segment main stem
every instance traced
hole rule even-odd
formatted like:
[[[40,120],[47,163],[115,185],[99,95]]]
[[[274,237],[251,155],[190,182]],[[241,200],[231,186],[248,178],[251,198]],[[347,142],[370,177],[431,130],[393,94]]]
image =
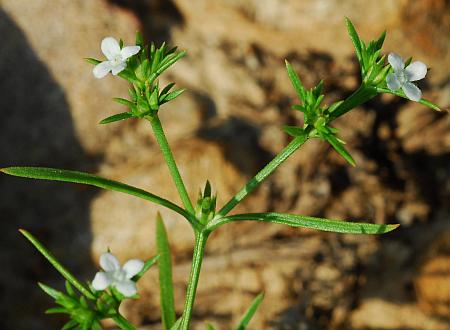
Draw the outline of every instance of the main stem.
[[[136,328],[125,319],[122,315],[118,314],[117,314],[111,318],[114,320],[114,321],[121,329],[126,330],[136,330]]]
[[[282,163],[290,156],[302,145],[307,141],[307,137],[296,137],[271,161],[250,180],[247,184],[218,211],[218,216],[224,216],[227,214],[241,201],[250,193],[278,167]]]
[[[156,115],[150,119],[151,125],[156,138],[164,157],[169,169],[170,173],[178,191],[179,195],[186,210],[193,214],[195,213],[190,199],[183,181],[180,174],[173,155],[169,146],[167,139],[165,135],[160,121],[157,115]]]
[[[187,288],[185,304],[181,321],[180,330],[188,330],[189,328],[190,322],[192,315],[196,292],[201,269],[202,262],[206,243],[209,233],[205,232],[196,232],[195,244],[194,248],[192,265]]]

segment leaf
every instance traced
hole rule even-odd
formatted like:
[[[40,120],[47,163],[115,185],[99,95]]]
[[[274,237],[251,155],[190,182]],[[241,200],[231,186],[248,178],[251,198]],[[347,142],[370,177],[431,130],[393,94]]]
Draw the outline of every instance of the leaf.
[[[305,137],[306,135],[304,129],[296,126],[289,126],[285,125],[284,127],[283,125],[283,130],[289,135],[295,137],[302,136],[300,137]]]
[[[357,58],[361,65],[363,65],[362,54],[361,41],[355,28],[353,24],[350,19],[346,16],[345,21],[349,35],[354,46]]]
[[[136,282],[158,261],[160,255],[157,255],[152,258],[146,261],[142,269],[138,274],[133,277],[133,280]]]
[[[164,88],[160,93],[160,95],[161,97],[168,93],[170,90],[175,84],[176,83],[171,82],[173,83],[170,83],[166,86]]]
[[[142,47],[144,45],[143,36],[141,32],[140,31],[136,31],[135,42],[135,44]]]
[[[58,300],[64,295],[63,293],[44,284],[39,282],[38,281],[38,286],[47,294],[53,298],[53,299]]]
[[[186,51],[180,51],[180,52],[168,55],[167,57],[162,60],[158,69],[153,73],[152,74],[148,80],[150,84],[152,84],[156,78],[172,65],[180,59],[186,55]]]
[[[215,330],[215,327],[212,325],[208,323],[206,325],[206,330]]]
[[[24,235],[35,247],[53,266],[60,274],[76,288],[85,296],[90,299],[95,299],[95,296],[80,282],[61,264],[59,262],[53,254],[48,250],[31,234],[25,230],[19,229],[20,233]],[[38,285],[48,294],[56,299],[62,298],[65,295],[41,283]],[[57,294],[58,298],[54,297],[53,294]]]
[[[163,198],[141,189],[120,182],[107,179],[97,176],[82,172],[40,167],[9,167],[7,168],[0,169],[0,171],[10,175],[21,177],[38,179],[59,181],[68,182],[91,185],[101,188],[120,192],[132,195],[152,202],[166,207],[180,214],[190,221],[194,221],[194,217],[189,213],[177,205]]]
[[[78,325],[78,322],[75,320],[71,320],[65,324],[61,329],[62,330],[68,330],[72,328],[73,328]]]
[[[65,287],[67,292],[70,297],[75,298],[76,298],[76,294],[74,290],[73,289],[73,288],[68,281],[65,281]]]
[[[377,91],[381,93],[387,93],[395,95],[409,100],[403,92],[402,90],[397,91],[393,91],[387,88],[377,88]],[[428,100],[422,98],[422,99],[417,102],[428,107],[436,111],[441,112],[442,112],[442,109],[437,105]]]
[[[85,58],[86,61],[91,64],[96,65],[100,63],[101,63],[101,61],[93,58]]]
[[[264,298],[264,293],[260,293],[253,301],[249,308],[248,308],[240,322],[235,329],[238,330],[244,330],[246,329],[248,324],[254,315],[261,303]]]
[[[326,219],[322,218],[299,215],[292,214],[272,213],[251,213],[247,214],[240,214],[214,219],[207,224],[206,229],[211,231],[224,224],[233,221],[239,221],[250,220],[274,223],[288,225],[294,227],[300,227],[331,232],[354,234],[383,234],[391,231],[395,229],[399,226],[398,224],[390,225],[383,225],[367,223],[360,223]]]
[[[342,141],[341,141],[335,137],[332,133],[323,133],[325,134],[321,134],[321,137],[329,142],[336,151],[349,163],[353,166],[357,165],[356,164],[354,160],[350,154],[345,148],[343,145]]]
[[[306,91],[298,75],[295,71],[290,63],[286,60],[285,61],[286,67],[288,75],[295,90],[297,94],[297,95],[302,102],[305,103],[306,93]]]
[[[50,308],[45,311],[45,314],[68,314],[70,313],[66,308],[62,307],[53,307],[55,308]]]
[[[182,88],[184,89],[179,89],[165,95],[161,101],[160,104],[163,104],[170,101],[174,99],[183,93],[186,89]]]
[[[123,120],[127,119],[132,118],[134,117],[132,113],[130,112],[124,112],[122,113],[116,114],[106,118],[99,122],[99,124],[108,124],[114,122]]]
[[[376,50],[380,50],[382,47],[384,43],[387,32],[385,31],[383,31],[383,32],[380,36],[378,40],[375,41],[375,48]]]
[[[175,323],[176,319],[174,301],[172,270],[171,252],[165,227],[161,215],[158,213],[156,221],[156,239],[157,251],[159,255],[158,264],[159,274],[160,294],[161,316],[164,330],[169,330]]]
[[[180,317],[170,329],[171,330],[178,330],[180,326],[182,321],[182,317]]]

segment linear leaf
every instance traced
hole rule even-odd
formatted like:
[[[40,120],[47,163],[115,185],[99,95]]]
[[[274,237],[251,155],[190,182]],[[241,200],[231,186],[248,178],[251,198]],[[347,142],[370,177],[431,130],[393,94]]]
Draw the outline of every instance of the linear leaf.
[[[59,262],[53,254],[47,249],[31,234],[25,230],[21,229],[19,230],[35,247],[53,266],[60,274],[76,288],[85,296],[90,299],[95,299],[95,296],[80,282],[61,264]],[[48,294],[53,297],[53,294],[58,291],[54,290],[50,291],[51,288],[46,286],[42,284],[39,284],[42,289]],[[62,293],[58,296],[61,297]]]
[[[380,225],[378,224],[364,223],[350,222],[298,215],[292,214],[270,213],[250,213],[248,214],[239,214],[215,219],[207,224],[206,229],[211,231],[224,224],[233,221],[251,220],[289,225],[295,227],[301,227],[331,232],[355,234],[383,234],[391,231],[397,228],[399,224]]]
[[[194,221],[195,219],[192,215],[177,205],[163,198],[141,189],[120,182],[107,179],[94,175],[82,172],[57,169],[40,167],[9,167],[7,168],[0,169],[0,171],[10,175],[21,177],[39,179],[58,181],[68,182],[91,185],[101,188],[129,194],[152,202],[166,207],[180,214],[190,221]]]
[[[381,93],[387,93],[395,95],[403,98],[408,99],[405,94],[401,90],[397,91],[393,91],[387,88],[377,88],[377,91]],[[422,98],[418,101],[419,103],[428,107],[436,111],[437,111],[441,112],[442,110],[439,106],[435,104],[428,100]]]
[[[209,324],[206,324],[206,330],[215,330],[215,327],[211,324],[207,323]]]
[[[133,278],[133,280],[137,282],[159,259],[159,255],[157,255],[153,257],[145,262],[143,267],[141,271],[136,275]]]
[[[286,60],[285,61],[286,67],[288,75],[295,90],[300,100],[304,103],[305,103],[305,96],[306,92],[304,87],[298,75],[295,71],[290,63]]]
[[[250,321],[264,298],[264,293],[260,293],[253,301],[249,308],[248,308],[240,322],[236,328],[236,330],[245,330],[247,327]]]
[[[108,124],[114,122],[123,120],[128,119],[134,117],[132,113],[130,112],[125,112],[117,114],[116,114],[106,118],[100,121],[99,124]]]
[[[167,234],[161,215],[158,213],[156,221],[156,239],[157,251],[159,255],[158,263],[159,273],[160,294],[161,316],[164,330],[170,330],[175,323],[176,319],[174,303],[173,281],[172,276],[172,265],[170,245],[169,244]]]
[[[334,135],[329,133],[324,135],[323,138],[327,140],[338,153],[349,163],[353,166],[357,165],[356,164],[353,158],[343,145],[343,143],[338,140]]]
[[[186,89],[182,88],[184,89],[179,89],[169,93],[163,96],[163,99],[161,100],[161,104],[166,103],[174,99],[183,93]]]
[[[183,317],[180,317],[171,328],[170,330],[178,330],[181,324],[182,318]]]
[[[353,24],[350,19],[346,16],[345,21],[349,35],[354,46],[357,58],[361,65],[363,64],[362,57],[362,55],[361,42],[357,32]]]

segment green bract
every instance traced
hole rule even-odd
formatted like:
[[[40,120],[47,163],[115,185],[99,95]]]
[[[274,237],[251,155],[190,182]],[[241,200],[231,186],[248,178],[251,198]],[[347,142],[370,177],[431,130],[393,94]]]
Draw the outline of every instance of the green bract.
[[[156,220],[156,244],[159,255],[145,262],[143,268],[137,275],[129,274],[127,279],[133,286],[154,263],[158,262],[162,321],[164,330],[189,330],[203,257],[208,237],[214,230],[230,222],[241,221],[259,221],[332,232],[352,234],[384,234],[397,228],[398,224],[376,224],[326,219],[316,217],[272,212],[228,215],[231,211],[296,151],[311,138],[318,138],[328,142],[350,164],[355,165],[355,161],[344,146],[344,142],[337,136],[338,130],[330,125],[334,120],[381,93],[390,93],[404,97],[401,92],[393,92],[386,87],[386,77],[392,70],[380,51],[387,33],[382,34],[379,38],[366,43],[361,40],[350,20],[346,19],[347,28],[361,69],[361,85],[353,94],[330,105],[324,105],[323,80],[309,90],[305,88],[291,64],[286,61],[287,73],[300,102],[292,108],[303,113],[303,123],[299,126],[285,126],[284,131],[293,137],[292,141],[252,178],[224,205],[216,212],[217,195],[213,195],[210,183],[206,183],[195,204],[190,199],[158,116],[160,107],[179,96],[185,89],[173,90],[174,82],[160,89],[158,77],[187,53],[163,44],[158,48],[154,44],[144,45],[142,35],[137,32],[135,50],[137,54],[122,58],[120,76],[130,83],[129,99],[115,97],[115,101],[127,107],[128,111],[113,115],[101,121],[101,125],[132,118],[142,118],[149,121],[167,165],[183,206],[133,186],[81,172],[37,167],[13,167],[0,169],[3,173],[20,177],[70,182],[90,185],[132,195],[167,208],[179,214],[191,224],[195,238],[192,266],[187,287],[185,305],[181,317],[176,319],[172,277],[172,263],[168,235],[160,215]],[[66,294],[41,284],[41,288],[54,299],[58,307],[47,311],[51,313],[67,313],[71,319],[63,329],[100,329],[100,320],[111,317],[121,329],[137,329],[117,312],[124,297],[113,286],[101,291],[95,291],[90,284],[86,285],[77,279],[31,234],[22,230],[24,235],[67,281]],[[261,293],[255,299],[235,329],[244,330],[264,297]],[[437,106],[421,98],[420,103],[437,110]],[[122,52],[123,42],[115,41],[115,51]],[[101,61],[89,58],[87,62],[96,65]],[[77,289],[82,295],[75,294],[73,288]],[[214,329],[212,325],[207,325],[207,329]],[[107,287],[99,285],[96,289]]]

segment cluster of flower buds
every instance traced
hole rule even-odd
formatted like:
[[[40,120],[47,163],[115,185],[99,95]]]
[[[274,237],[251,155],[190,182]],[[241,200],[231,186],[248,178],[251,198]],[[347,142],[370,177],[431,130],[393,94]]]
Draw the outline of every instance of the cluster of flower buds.
[[[211,186],[208,180],[204,188],[203,193],[199,191],[197,202],[195,210],[197,219],[203,224],[205,224],[209,221],[214,218],[216,209],[216,203],[217,195],[212,195]]]

